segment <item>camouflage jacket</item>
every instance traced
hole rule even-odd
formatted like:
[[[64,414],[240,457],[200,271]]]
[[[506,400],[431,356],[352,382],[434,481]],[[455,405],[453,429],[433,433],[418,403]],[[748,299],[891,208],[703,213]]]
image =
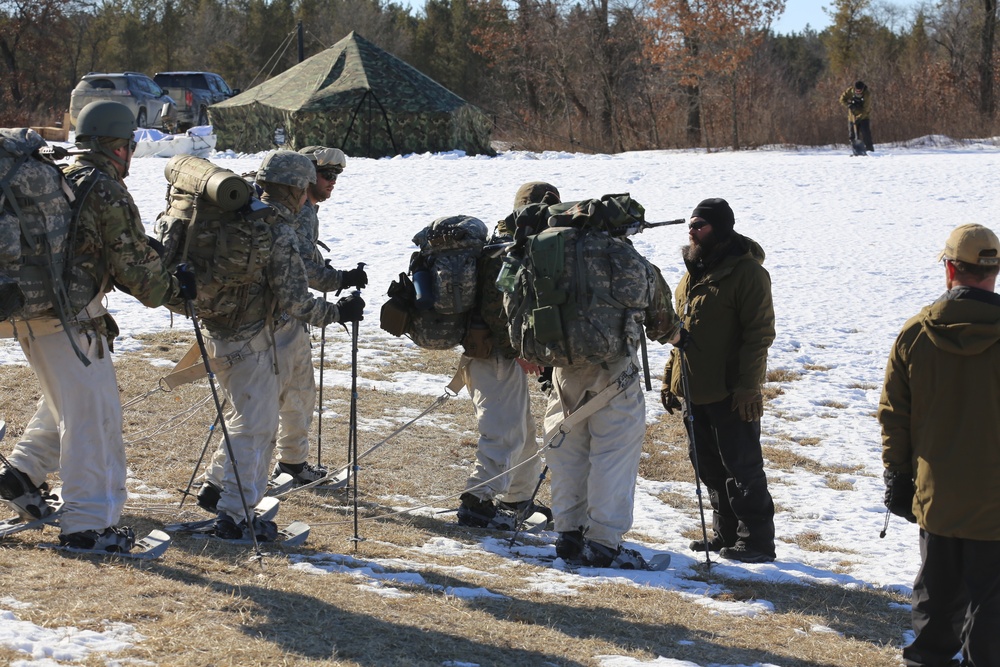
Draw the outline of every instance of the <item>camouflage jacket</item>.
[[[99,154],[90,153],[76,158],[74,162],[64,168],[64,173],[82,200],[78,202],[79,212],[73,245],[73,262],[69,274],[68,289],[74,313],[80,312],[100,292],[110,291],[112,282],[150,308],[160,306],[177,292],[177,284],[148,242],[138,209],[109,158]],[[92,180],[93,186],[86,192]]]
[[[501,354],[504,358],[512,359],[518,356],[511,344],[507,317],[504,309],[503,294],[496,286],[496,280],[503,263],[502,254],[495,257],[489,257],[484,254],[480,259],[478,268],[477,303],[473,318],[481,320],[490,331],[494,352]],[[514,240],[511,236],[501,233],[502,220],[492,238],[488,239],[487,244],[501,243]]]
[[[310,288],[323,292],[331,292],[342,288],[342,271],[327,266],[317,246],[318,232],[319,223],[317,214],[318,208],[307,201],[300,212],[290,224],[294,229],[299,239],[300,255],[304,265]]]
[[[662,275],[658,267],[649,263],[654,275],[653,284],[653,292],[650,305],[645,311],[644,326],[647,337],[661,344],[668,344],[681,326],[681,322],[673,307],[671,290]]]
[[[297,220],[295,214],[282,204],[268,199],[265,194],[264,201],[273,207],[276,211],[272,225],[272,245],[268,267],[266,271],[268,283],[277,300],[278,309],[299,320],[318,326],[324,326],[338,319],[338,308],[320,297],[314,297],[311,292],[305,264],[302,257],[306,251],[300,235],[296,232]]]
[[[203,320],[205,327],[214,339],[226,341],[249,340],[284,313],[295,318],[319,326],[324,326],[338,318],[337,307],[310,293],[300,249],[300,239],[295,230],[296,217],[284,204],[268,199],[266,195],[261,199],[275,210],[267,221],[270,226],[272,240],[262,282],[242,287],[232,293],[232,299],[239,304],[236,310],[240,316],[237,322],[218,322]]]

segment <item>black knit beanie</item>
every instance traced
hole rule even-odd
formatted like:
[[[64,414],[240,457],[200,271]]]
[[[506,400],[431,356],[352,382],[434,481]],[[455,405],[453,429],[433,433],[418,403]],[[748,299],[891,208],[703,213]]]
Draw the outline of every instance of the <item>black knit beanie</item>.
[[[727,234],[732,231],[735,223],[733,211],[726,200],[719,198],[712,198],[704,200],[697,205],[691,214],[691,218],[699,217],[711,223],[713,230],[720,236]]]

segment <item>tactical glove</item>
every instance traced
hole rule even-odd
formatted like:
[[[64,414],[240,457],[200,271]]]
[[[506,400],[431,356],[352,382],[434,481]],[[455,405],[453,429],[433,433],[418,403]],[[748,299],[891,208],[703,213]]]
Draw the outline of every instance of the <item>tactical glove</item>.
[[[911,475],[905,472],[885,470],[883,475],[886,488],[884,498],[884,503],[887,509],[893,514],[903,518],[912,523],[917,522],[912,510],[915,488]]]
[[[194,273],[188,269],[185,264],[181,264],[176,269],[174,275],[178,283],[178,296],[185,301],[190,301],[196,299],[197,295],[196,278]]]
[[[363,320],[363,311],[366,303],[358,293],[353,293],[337,301],[338,315],[337,322],[342,323],[351,322],[355,322]]]
[[[341,283],[342,287],[356,287],[360,289],[364,289],[368,283],[368,277],[364,269],[360,267],[342,272]]]
[[[692,342],[692,338],[690,333],[687,329],[681,328],[679,331],[679,337],[678,341],[674,345],[674,347],[679,349],[685,351]]]
[[[667,384],[664,384],[661,390],[661,403],[669,415],[673,415],[675,409],[681,409],[682,405],[679,400],[670,390]]]
[[[736,411],[740,419],[747,422],[759,421],[763,413],[763,400],[760,391],[756,389],[738,389],[733,392],[732,406],[732,410]]]

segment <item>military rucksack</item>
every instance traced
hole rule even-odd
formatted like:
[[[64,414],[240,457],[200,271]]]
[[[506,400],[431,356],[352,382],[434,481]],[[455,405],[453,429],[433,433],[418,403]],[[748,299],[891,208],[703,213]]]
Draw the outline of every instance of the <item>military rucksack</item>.
[[[523,225],[530,215],[532,231],[538,232],[527,237],[522,247],[512,252],[505,268],[515,267],[512,284],[504,299],[511,344],[522,359],[543,365],[563,367],[581,364],[600,364],[622,359],[640,343],[645,309],[651,306],[656,278],[654,269],[624,237],[630,226],[642,224],[642,208],[627,195],[610,195],[598,200],[587,200],[546,206],[533,203],[511,214]]]
[[[488,234],[487,226],[480,220],[469,216],[450,216],[437,219],[414,236],[413,241],[419,248],[411,257],[409,275],[401,274],[399,281],[394,282],[387,293],[390,299],[382,309],[382,328],[395,335],[408,335],[419,347],[441,350],[452,348],[462,343],[468,329],[470,314],[476,304],[478,261]]]
[[[270,258],[271,229],[264,219],[273,209],[256,199],[252,185],[231,171],[216,166],[207,160],[187,155],[170,158],[164,170],[168,183],[168,207],[156,218],[155,234],[164,247],[164,264],[172,269],[183,263],[194,272],[197,283],[197,297],[194,303],[196,313],[204,320],[226,326],[237,324],[246,305],[264,289],[264,272]],[[187,314],[185,303],[171,302],[166,306],[175,312]]]

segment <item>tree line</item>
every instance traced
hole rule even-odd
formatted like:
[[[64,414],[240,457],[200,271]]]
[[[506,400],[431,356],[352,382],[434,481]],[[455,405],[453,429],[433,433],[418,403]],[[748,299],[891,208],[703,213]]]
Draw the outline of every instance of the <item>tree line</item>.
[[[744,148],[773,144],[822,145],[847,141],[846,114],[837,99],[856,80],[865,80],[874,95],[873,132],[876,144],[935,134],[964,138],[996,136],[996,0],[940,0],[911,12],[880,0],[833,0],[826,9],[833,24],[824,29],[777,35],[770,27],[784,9],[784,0],[427,0],[421,12],[383,0],[0,0],[0,126],[50,125],[63,117],[73,86],[88,71],[208,70],[220,73],[234,88],[248,89],[297,63],[296,27],[301,21],[305,58],[323,50],[354,30],[486,111],[495,121],[494,139],[515,148],[612,152],[697,146]]]

